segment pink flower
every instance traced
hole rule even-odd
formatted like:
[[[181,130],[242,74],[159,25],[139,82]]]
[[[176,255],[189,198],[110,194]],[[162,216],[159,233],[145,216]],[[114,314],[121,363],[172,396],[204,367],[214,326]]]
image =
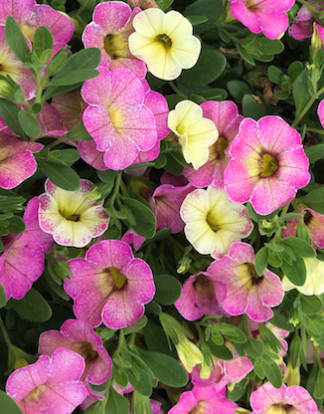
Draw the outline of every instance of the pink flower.
[[[34,175],[37,169],[37,163],[32,153],[40,152],[43,147],[43,145],[39,143],[23,141],[12,136],[6,135],[0,132],[0,187],[6,189],[11,189],[16,187],[28,178]]]
[[[270,412],[274,414],[288,413],[301,414],[318,414],[319,412],[316,404],[306,389],[300,386],[295,386],[287,387],[284,383],[280,389],[275,388],[269,381],[251,394],[250,401],[253,410],[251,414],[262,414]]]
[[[213,275],[205,272],[201,272],[191,276],[185,282],[182,288],[182,292],[180,297],[174,304],[181,315],[186,319],[192,321],[198,319],[204,315],[215,314],[225,316],[229,316],[220,305],[216,297],[216,292],[220,283],[218,279],[215,279]]]
[[[128,38],[134,32],[133,23],[134,17],[142,10],[137,7],[132,11],[128,5],[119,1],[109,1],[109,2],[98,4],[95,9],[93,15],[93,22],[87,25],[82,36],[82,40],[86,48],[93,47],[98,47],[101,51],[101,60],[100,65],[106,67],[111,71],[118,68],[125,68],[130,70],[136,76],[140,79],[144,78],[146,74],[146,66],[144,62],[135,58],[130,52],[128,45]]]
[[[92,326],[98,326],[102,322],[107,326],[113,329],[120,329],[131,325],[138,321],[144,314],[144,305],[153,299],[155,292],[155,288],[151,270],[147,263],[138,258],[134,258],[130,246],[123,242],[116,240],[106,240],[92,246],[87,252],[85,258],[79,258],[73,259],[68,262],[71,268],[72,275],[71,279],[65,279],[64,286],[66,291],[75,301],[73,310],[77,318],[86,321]]]
[[[196,386],[190,391],[184,392],[181,396],[179,402],[173,407],[171,409],[168,414],[210,414],[220,412],[228,414],[235,414],[237,404],[230,401],[225,397],[225,388],[221,391],[217,390],[216,386],[214,384],[207,386]]]
[[[14,54],[11,50],[5,38],[5,26],[0,25],[0,43],[1,65],[1,73],[5,76],[10,75],[15,82],[24,90],[26,101],[34,97],[37,89],[37,85],[33,76],[31,73]],[[5,94],[7,86],[7,82],[3,80],[0,80],[0,92]],[[1,9],[5,7],[4,3],[0,3],[0,23],[1,21]],[[30,47],[30,42],[28,41]]]
[[[61,13],[58,12],[48,5],[41,4],[37,4],[35,0],[10,0],[10,2],[5,1],[0,3],[0,24],[5,25],[8,16],[12,16],[19,25],[23,33],[33,42],[34,35],[37,28],[41,26],[46,26],[52,33],[54,40],[54,46],[53,53],[55,53],[69,42],[74,32],[74,25],[70,18]]]
[[[209,147],[209,158],[207,162],[197,170],[189,168],[184,168],[184,174],[191,184],[198,188],[202,188],[213,184],[220,188],[224,188],[224,172],[228,165],[230,160],[229,152],[231,143],[239,130],[239,126],[243,119],[243,116],[238,115],[238,109],[234,102],[230,101],[217,102],[213,101],[208,101],[200,105],[203,110],[203,116],[213,121],[215,124],[219,134],[219,138],[214,144]]]
[[[89,324],[81,320],[74,320],[70,319],[65,321],[61,327],[61,331],[52,330],[44,332],[40,335],[39,342],[39,352],[43,355],[51,356],[59,348],[64,348],[69,349],[77,353],[83,357],[85,361],[85,369],[81,378],[82,381],[90,382],[91,384],[100,385],[107,381],[112,372],[112,361],[107,351],[103,345],[102,339],[97,335]]]
[[[71,93],[64,93],[56,95],[52,98],[51,106],[57,110],[60,115],[61,120],[63,124],[65,131],[69,131],[80,122],[82,121],[82,116],[83,112],[87,105],[82,98],[79,90]]]
[[[145,94],[143,86],[133,73],[126,69],[117,69],[111,73],[104,67],[99,67],[100,75],[93,79],[86,81],[82,88],[82,96],[89,105],[84,111],[83,120],[86,128],[95,141],[98,150],[104,152],[104,161],[107,167],[116,170],[124,169],[133,163],[140,151],[148,151],[156,145],[157,137],[156,123],[153,113],[144,105]]]
[[[87,394],[87,390],[83,383],[79,380],[83,372],[85,365],[83,358],[72,351],[67,349],[59,348],[53,353],[52,358],[45,356],[41,356],[36,363],[17,370],[12,373],[7,380],[6,391],[9,396],[14,399],[24,414],[34,414],[38,413],[55,414],[71,414],[77,406],[83,402]]]
[[[280,304],[284,296],[284,289],[278,276],[266,269],[261,277],[256,274],[255,265],[255,257],[252,246],[241,242],[232,243],[228,255],[212,263],[206,271],[212,274],[223,284],[222,288],[217,289],[216,295],[222,307],[231,315],[240,315],[245,313],[253,320],[259,322],[265,322],[273,316],[273,312],[271,308]]]
[[[136,250],[140,249],[140,248],[144,242],[145,242],[146,238],[137,234],[133,229],[130,229],[122,236],[121,241],[126,243],[129,244],[133,244],[134,249]]]
[[[164,184],[158,187],[157,187],[152,196],[150,203],[154,213],[157,218],[157,229],[161,229],[166,227],[170,227],[173,233],[178,233],[183,230],[185,224],[180,216],[180,208],[186,196],[193,191],[194,187],[190,184],[182,187],[175,187],[169,184]]]
[[[258,121],[248,118],[244,119],[241,124],[239,133],[232,142],[230,154],[233,158],[225,172],[225,189],[229,198],[233,201],[240,203],[250,201],[257,213],[262,215],[266,215],[283,206],[289,202],[295,197],[297,190],[307,185],[310,179],[310,175],[308,171],[309,161],[302,147],[300,134],[279,117],[275,116],[265,116]]]
[[[264,35],[270,39],[275,39],[285,32],[288,27],[289,21],[288,17],[286,13],[288,11],[293,7],[295,0],[229,0],[231,3],[230,10],[233,16],[247,27],[254,33],[259,33],[263,30]]]
[[[295,18],[298,21],[293,23],[289,29],[289,34],[293,37],[298,40],[306,38],[311,37],[313,33],[313,24],[315,20],[309,8],[304,4],[299,10]],[[318,33],[321,39],[324,40],[324,29],[316,22]],[[316,2],[316,4],[320,5],[324,4],[323,2]],[[322,10],[319,8],[315,8],[315,10]]]
[[[45,252],[49,249],[53,241],[52,236],[45,233],[40,229],[38,222],[38,212],[39,202],[36,196],[28,202],[24,215],[24,220],[27,227],[23,233],[17,235],[11,234],[7,236],[3,237],[4,248],[4,252],[0,257],[0,282],[6,293],[8,301],[12,297],[15,299],[22,299],[31,288],[33,283],[40,277],[44,269]]]
[[[320,103],[318,107],[318,111],[317,112],[322,126],[324,129],[324,98]]]

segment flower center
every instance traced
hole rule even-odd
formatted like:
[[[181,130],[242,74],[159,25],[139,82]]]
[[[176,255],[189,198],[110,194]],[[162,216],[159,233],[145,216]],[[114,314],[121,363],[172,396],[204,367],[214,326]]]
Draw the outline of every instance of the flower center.
[[[311,222],[313,217],[311,213],[307,210],[304,216],[304,222],[307,227]]]
[[[260,7],[260,0],[245,0],[245,4],[248,11],[251,12],[257,11],[258,9],[262,9],[262,7]],[[262,0],[261,1],[262,3]]]
[[[29,399],[38,400],[43,391],[46,389],[46,385],[41,385],[35,388],[30,392],[26,398],[26,400]]]
[[[224,138],[223,137],[219,137],[215,144],[217,150],[217,154],[216,158],[218,159],[222,159],[225,155],[225,150],[228,146],[229,145],[228,141]]]
[[[207,215],[206,219],[208,224],[213,231],[216,232],[221,229],[221,227],[218,223],[218,221],[213,212],[209,212]]]
[[[74,347],[73,350],[80,355],[87,361],[90,361],[96,358],[98,354],[97,352],[92,349],[92,345],[90,343],[86,342],[79,342],[81,343],[77,343]]]
[[[205,405],[206,405],[205,401],[201,400],[202,401],[198,401],[197,405],[188,413],[190,414],[204,414],[205,412]]]
[[[247,267],[247,271],[251,279],[252,284],[255,285],[261,282],[262,278],[258,276],[255,269],[255,265],[252,263],[245,263],[246,267]]]
[[[156,39],[156,41],[162,44],[165,48],[166,49],[170,49],[172,46],[172,41],[170,37],[165,34],[159,34],[161,35],[157,35],[155,39]]]
[[[104,44],[104,49],[106,52],[114,60],[122,58],[126,58],[128,55],[128,45],[127,41],[123,35],[118,33],[114,34],[108,34],[105,39]]]
[[[293,412],[294,411],[294,407],[292,405],[288,404],[276,403],[278,404],[274,404],[265,412],[268,414],[288,414]]]
[[[64,212],[59,211],[59,212],[66,220],[76,222],[80,221],[80,214],[74,214],[76,213],[68,214],[69,213],[62,211]]]
[[[120,290],[125,284],[127,280],[126,276],[122,275],[116,268],[109,268],[109,272],[110,272],[114,279],[114,285],[116,289]]]
[[[275,158],[270,154],[265,154],[262,156],[261,167],[261,176],[263,177],[267,177],[273,175],[278,169],[278,164]]]

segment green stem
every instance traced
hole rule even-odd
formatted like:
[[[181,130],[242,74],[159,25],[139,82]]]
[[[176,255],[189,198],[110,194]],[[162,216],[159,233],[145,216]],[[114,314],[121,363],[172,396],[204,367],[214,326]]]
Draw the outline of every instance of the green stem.
[[[185,98],[186,100],[187,98],[187,96],[180,91],[172,81],[170,82],[169,83],[169,84],[173,90],[178,95]]]
[[[294,128],[298,125],[300,121],[305,115],[311,107],[315,101],[320,95],[324,93],[324,87],[322,87],[317,93],[315,97],[313,95],[309,101],[301,112],[295,119],[291,126]]]
[[[35,99],[35,103],[41,103],[41,98],[43,90],[41,78],[40,71],[41,70],[37,69],[35,75],[35,77],[37,85],[37,90]]]
[[[120,353],[124,345],[125,339],[124,332],[123,334],[123,329],[121,329],[119,335],[118,344],[117,348],[114,353],[113,357],[114,359],[114,356],[118,356]]]
[[[119,171],[116,178],[115,183],[114,190],[112,195],[109,200],[109,206],[113,206],[117,197],[119,194],[120,187],[122,180],[122,173],[123,172]]]
[[[248,320],[248,319],[246,314],[243,314],[242,319],[243,317],[243,322],[247,335],[248,339],[252,338],[252,335]]]
[[[45,147],[49,149],[54,147],[66,141],[66,140],[68,136],[67,134],[62,137],[54,141]]]
[[[3,321],[0,315],[0,328],[3,336],[8,347],[8,348],[12,347],[12,343],[8,334],[7,330]]]
[[[274,243],[275,241],[279,241],[281,238],[282,228],[280,227],[276,232],[274,237],[273,239]],[[287,204],[282,208],[280,216],[283,217],[287,212],[289,208],[290,204],[290,202]]]
[[[324,129],[322,130],[314,128],[308,128],[307,126],[306,130],[310,132],[318,133],[319,134],[324,135]],[[296,127],[297,130],[302,130],[302,127]]]

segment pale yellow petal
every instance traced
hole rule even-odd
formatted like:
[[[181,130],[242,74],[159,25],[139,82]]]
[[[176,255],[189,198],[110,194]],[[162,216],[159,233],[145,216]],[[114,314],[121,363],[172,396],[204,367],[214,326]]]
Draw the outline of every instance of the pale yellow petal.
[[[133,21],[133,26],[136,32],[146,37],[154,37],[158,35],[163,33],[163,29],[165,14],[162,10],[153,8],[145,10],[140,13],[136,15]]]

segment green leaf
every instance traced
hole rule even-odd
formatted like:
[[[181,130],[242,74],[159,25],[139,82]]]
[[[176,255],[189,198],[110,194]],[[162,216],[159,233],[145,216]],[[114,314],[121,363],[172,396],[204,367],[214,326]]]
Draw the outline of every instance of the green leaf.
[[[257,253],[255,259],[255,269],[258,276],[262,276],[267,266],[268,262],[268,250],[266,247],[262,247]]]
[[[51,308],[47,302],[39,292],[34,289],[29,290],[24,298],[20,300],[12,300],[12,306],[13,308],[23,320],[26,320],[34,322],[45,322],[51,318],[52,314]]]
[[[147,371],[144,371],[144,370],[137,367],[138,375],[139,373],[139,378],[138,378],[130,372],[128,372],[128,377],[129,381],[136,391],[145,396],[149,397],[152,393],[152,378]]]
[[[154,300],[163,305],[171,305],[177,300],[178,300],[181,294],[182,286],[178,280],[172,276],[166,274],[164,275],[155,276],[154,281],[156,288],[156,293],[154,297]]]
[[[237,101],[242,101],[244,95],[251,95],[252,93],[251,89],[250,88],[245,82],[238,80],[232,80],[227,83],[227,88],[230,93],[234,98]]]
[[[115,179],[117,174],[117,171],[113,170],[107,170],[105,171],[97,171],[97,174],[100,180],[105,183],[109,183],[114,182]]]
[[[309,193],[305,196],[301,198],[297,199],[302,203],[305,204],[312,209],[321,214],[324,214],[324,188],[319,188]]]
[[[278,312],[274,311],[274,315],[269,321],[269,322],[278,327],[282,329],[287,330],[290,332],[293,332],[294,330],[292,324],[290,324],[285,316]]]
[[[98,70],[90,69],[82,69],[84,70],[80,70],[69,73],[58,75],[58,74],[53,77],[49,85],[50,86],[60,86],[73,85],[77,83],[86,81],[86,80],[94,78],[98,76],[99,75],[99,71]],[[88,49],[83,49],[86,50]]]
[[[154,236],[156,229],[156,218],[152,210],[142,203],[132,198],[123,198],[123,202],[131,211],[136,221],[136,225],[133,228],[138,234],[146,238],[150,238]]]
[[[283,261],[281,268],[283,272],[287,277],[290,281],[290,282],[296,286],[302,286],[305,284],[306,278],[306,269],[304,260],[300,257],[296,257],[298,258],[290,264],[285,261]]]
[[[31,115],[27,112],[21,110],[18,114],[18,119],[21,127],[28,136],[34,139],[38,137],[40,134],[41,130],[40,125],[36,119]]]
[[[161,327],[155,324],[149,320],[147,324],[144,329],[144,334],[145,342],[149,351],[154,351],[169,355],[170,356],[177,359],[177,354],[174,346],[171,343],[171,351],[170,349],[168,341],[164,331]]]
[[[270,80],[274,83],[279,85],[281,84],[281,80],[283,75],[283,73],[280,69],[275,66],[270,65],[268,69],[268,76]]]
[[[221,333],[230,341],[235,343],[239,343],[241,344],[246,342],[247,340],[245,333],[242,330],[235,326],[224,323],[219,323],[217,325]]]
[[[265,115],[266,115],[266,110],[263,104],[259,104],[256,100],[252,95],[245,95],[243,98],[242,103],[243,113],[244,117],[250,117],[256,120],[257,120]]]
[[[61,93],[70,92],[77,89],[82,86],[82,82],[76,84],[64,86],[51,86],[47,88],[42,96],[42,101],[43,103],[54,96]]]
[[[244,348],[245,351],[247,355],[253,358],[258,358],[263,354],[264,348],[264,347],[262,342],[258,340],[250,337]]]
[[[309,315],[316,314],[322,311],[323,307],[323,304],[320,298],[316,296],[309,296],[301,295],[300,300],[302,312]]]
[[[65,149],[63,150],[56,150],[52,151],[49,155],[50,157],[54,155],[54,161],[55,159],[55,158],[64,163],[70,166],[80,159],[80,156],[77,150],[73,149]]]
[[[288,74],[291,79],[291,80],[293,83],[301,72],[302,72],[303,68],[303,64],[299,61],[295,61],[289,66],[288,70]]]
[[[191,16],[187,17],[187,18],[193,26],[195,26],[206,22],[209,19],[205,16],[202,16],[199,15],[195,16]]]
[[[80,186],[80,179],[76,172],[72,169],[62,164],[62,163],[42,158],[38,158],[38,162],[43,169],[45,174],[50,180],[51,182],[59,187],[68,191],[73,191],[77,190]]]
[[[38,27],[35,33],[33,40],[33,46],[34,50],[38,49],[39,51],[38,55],[40,56],[44,51],[48,50],[52,51],[54,42],[52,33],[51,32],[46,26],[41,26],[39,27]]]
[[[184,13],[185,17],[198,15],[199,16],[205,16],[208,20],[206,23],[199,25],[195,32],[197,33],[201,33],[208,30],[212,28],[221,15],[223,7],[223,3],[222,0],[198,0],[191,4],[185,9]]]
[[[13,217],[9,219],[9,224],[7,227],[10,233],[17,234],[19,234],[23,232],[26,228],[26,226],[24,220],[18,216],[13,216]]]
[[[109,391],[109,396],[106,404],[105,411],[106,414],[110,413],[119,414],[128,414],[130,410],[130,404],[127,398],[123,396],[118,393],[111,387]]]
[[[304,69],[298,76],[293,84],[293,96],[295,103],[296,109],[296,113],[295,117],[297,117],[305,107],[308,102],[310,99],[310,95],[308,89],[308,73],[306,69]]]
[[[20,125],[18,118],[18,114],[21,112],[21,109],[16,105],[14,103],[7,100],[3,98],[0,98],[0,114],[3,119],[5,123],[11,131],[18,135],[25,140],[27,140],[27,136],[24,131]]]
[[[1,390],[0,391],[0,401],[1,411],[5,414],[23,414],[23,413],[15,402],[15,401],[10,398],[6,393]]]
[[[282,42],[280,40],[274,39],[276,40],[271,40],[264,37],[261,37],[257,39],[258,44],[258,48],[262,53],[262,55],[271,55],[280,54],[284,50],[284,46]]]
[[[7,301],[7,296],[5,291],[2,285],[0,283],[0,308],[2,308],[6,305]]]
[[[6,20],[5,29],[5,37],[8,44],[13,53],[23,62],[30,62],[30,50],[24,35],[21,30],[19,26],[12,16],[8,16]]]
[[[232,360],[233,358],[233,356],[231,352],[227,347],[225,344],[218,346],[211,341],[210,339],[208,342],[206,342],[211,352],[215,357],[225,361],[228,360]]]
[[[276,362],[269,358],[265,359],[264,358],[264,362],[262,366],[265,375],[274,387],[278,389],[281,388],[282,384],[282,373],[279,367]]]
[[[179,79],[182,82],[184,82],[190,85],[202,86],[213,82],[220,77],[224,70],[227,62],[226,57],[221,53],[215,50],[209,49],[203,49],[198,60],[196,65],[191,69],[187,71],[183,72]]]
[[[145,351],[138,348],[141,356],[144,361],[150,368],[156,377],[163,383],[172,387],[182,387],[186,385],[188,381],[188,376],[184,368],[173,358],[167,355],[157,352]]]
[[[313,258],[316,257],[316,252],[314,248],[309,244],[302,240],[295,237],[287,237],[289,238],[284,238],[281,243],[293,250],[293,251],[296,255],[297,256]]]
[[[307,156],[309,159],[310,163],[316,162],[318,160],[324,157],[324,143],[319,144],[315,145],[309,147],[305,149],[305,152]]]
[[[86,129],[83,122],[81,120],[81,122],[74,126],[68,133],[67,138],[74,141],[84,141],[93,139]]]

